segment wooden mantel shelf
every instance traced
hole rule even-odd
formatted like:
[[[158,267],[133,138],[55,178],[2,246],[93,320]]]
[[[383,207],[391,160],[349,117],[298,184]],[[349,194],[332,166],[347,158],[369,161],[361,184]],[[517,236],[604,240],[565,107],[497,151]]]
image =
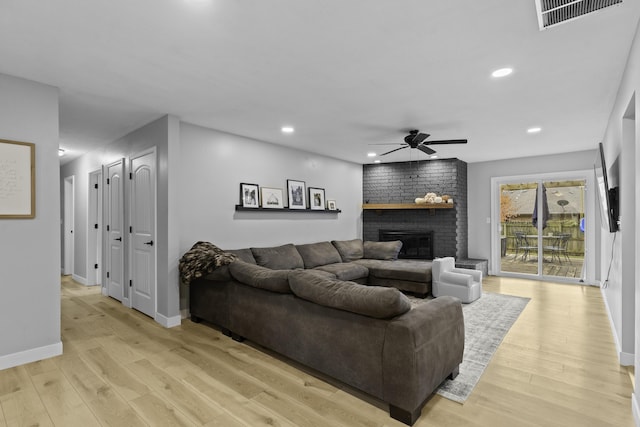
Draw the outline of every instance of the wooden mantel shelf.
[[[416,209],[450,209],[454,207],[454,203],[443,203],[423,204],[409,203],[387,204],[373,204],[363,204],[362,207],[363,210],[393,210]]]

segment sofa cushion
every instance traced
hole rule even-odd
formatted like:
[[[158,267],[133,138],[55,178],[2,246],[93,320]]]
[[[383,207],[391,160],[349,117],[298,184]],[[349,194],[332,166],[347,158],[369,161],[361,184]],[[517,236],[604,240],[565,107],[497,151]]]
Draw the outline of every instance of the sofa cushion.
[[[244,249],[226,250],[226,252],[235,255],[238,259],[247,263],[254,264],[256,264],[256,260],[253,256],[251,249],[247,248]]]
[[[372,287],[351,282],[334,279],[329,279],[312,271],[292,271],[289,276],[289,283],[294,295],[317,304],[376,318],[384,319],[398,316],[410,310],[411,306],[409,299],[396,288]]]
[[[391,261],[385,260],[379,260],[364,259],[354,261],[354,263],[365,267],[369,270],[369,275],[377,278],[429,283],[432,279],[432,262],[424,260],[395,260]]]
[[[320,271],[332,273],[338,279],[347,281],[351,281],[368,277],[369,271],[365,266],[352,263],[342,263],[337,263],[319,266],[313,269],[315,271]]]
[[[277,270],[282,270],[304,268],[304,263],[302,258],[293,244],[287,244],[278,247],[258,248],[251,248],[251,251],[258,265]]]
[[[339,253],[341,257],[343,262],[348,262],[363,258],[364,255],[363,242],[361,239],[355,239],[351,240],[336,241],[336,240],[331,242],[336,249]]]
[[[399,252],[402,247],[402,242],[398,240],[398,241],[383,242],[379,242],[365,241],[363,245],[364,253],[364,258],[368,259],[389,260],[393,260],[397,259]]]
[[[292,293],[289,285],[288,276],[291,270],[275,270],[241,261],[236,261],[229,265],[229,270],[233,278],[246,285],[279,293]]]
[[[326,242],[321,242],[310,244],[296,245],[296,248],[303,260],[305,268],[310,269],[315,267],[329,264],[340,263],[342,260],[340,255],[336,248],[328,241]]]

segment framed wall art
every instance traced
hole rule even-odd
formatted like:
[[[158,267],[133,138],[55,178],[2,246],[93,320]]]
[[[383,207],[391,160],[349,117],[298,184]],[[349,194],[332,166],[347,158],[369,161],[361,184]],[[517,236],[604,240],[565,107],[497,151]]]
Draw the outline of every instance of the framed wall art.
[[[305,181],[287,180],[287,188],[289,205],[289,209],[306,209],[306,196]]]
[[[240,195],[241,203],[242,207],[249,208],[259,208],[259,187],[257,184],[241,183],[240,186]]]
[[[261,187],[261,204],[262,208],[275,209],[284,207],[283,202],[283,191],[281,188],[277,188]]]
[[[330,210],[337,210],[336,201],[334,200],[327,200],[327,209]]]
[[[320,188],[309,187],[309,205],[311,210],[325,210],[325,190]]]
[[[24,142],[5,140],[0,139],[0,219],[27,219],[35,217],[35,144]]]

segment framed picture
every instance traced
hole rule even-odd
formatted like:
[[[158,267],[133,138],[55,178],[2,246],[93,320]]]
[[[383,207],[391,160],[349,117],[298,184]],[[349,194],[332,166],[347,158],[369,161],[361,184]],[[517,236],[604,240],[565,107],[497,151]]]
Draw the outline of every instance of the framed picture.
[[[327,209],[330,210],[337,210],[336,201],[334,200],[327,200]]]
[[[261,206],[264,208],[283,208],[283,191],[281,188],[277,188],[261,187]]]
[[[24,142],[5,140],[0,139],[0,219],[26,219],[35,218],[35,144]]]
[[[241,183],[240,186],[240,198],[242,207],[249,208],[259,208],[259,187],[257,184]]]
[[[325,189],[309,187],[309,205],[311,210],[325,210]]]
[[[306,195],[305,182],[301,181],[293,180],[287,180],[287,189],[288,193],[289,209],[306,209]]]

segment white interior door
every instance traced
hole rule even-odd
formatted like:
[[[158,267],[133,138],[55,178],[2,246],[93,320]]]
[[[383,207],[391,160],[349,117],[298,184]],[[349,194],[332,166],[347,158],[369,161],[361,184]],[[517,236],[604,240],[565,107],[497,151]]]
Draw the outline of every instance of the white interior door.
[[[101,284],[102,270],[102,173],[102,169],[89,173],[89,215],[87,235],[87,285],[91,286]]]
[[[106,178],[104,187],[106,195],[105,200],[105,235],[107,252],[106,255],[106,280],[107,294],[117,300],[122,301],[124,297],[124,247],[123,243],[124,213],[124,198],[123,194],[124,186],[123,176],[124,170],[124,158],[106,167]]]
[[[64,179],[64,250],[64,257],[63,272],[65,275],[69,275],[73,274],[74,266],[74,237],[73,233],[74,223],[74,176],[69,176]]]
[[[150,316],[155,318],[156,306],[156,187],[156,155],[154,151],[131,159],[130,169],[131,187],[130,213],[131,251],[131,303],[132,307]]]

